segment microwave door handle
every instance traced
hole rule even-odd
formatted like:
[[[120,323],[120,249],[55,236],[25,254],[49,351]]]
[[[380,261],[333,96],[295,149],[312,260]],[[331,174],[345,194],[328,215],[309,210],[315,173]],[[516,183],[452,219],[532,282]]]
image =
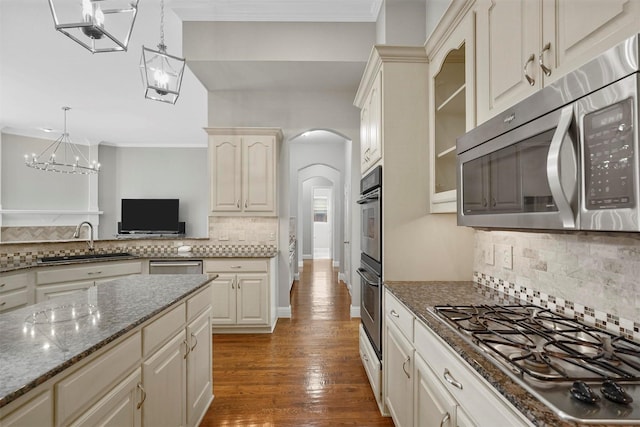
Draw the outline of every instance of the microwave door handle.
[[[367,277],[366,276],[368,273],[362,268],[358,268],[356,271],[357,273],[368,285],[376,287],[379,287],[379,282],[376,282],[372,281]]]
[[[567,140],[571,143],[571,138],[569,134],[569,129],[573,116],[573,107],[571,105],[564,107],[561,111],[559,121],[551,142],[547,159],[547,172],[548,180],[551,192],[554,199],[564,228],[569,229],[575,229],[576,225],[574,212],[562,186],[560,171],[561,165],[561,150],[563,145]]]
[[[372,193],[362,197],[358,200],[357,201],[358,204],[366,204],[379,199],[379,190],[377,190],[373,192]]]

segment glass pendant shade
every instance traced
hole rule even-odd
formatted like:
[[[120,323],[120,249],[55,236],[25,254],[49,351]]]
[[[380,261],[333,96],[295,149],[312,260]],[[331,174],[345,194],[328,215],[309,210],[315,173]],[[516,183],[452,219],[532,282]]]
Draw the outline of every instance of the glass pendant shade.
[[[97,174],[100,169],[100,164],[96,161],[90,162],[82,152],[77,145],[73,144],[70,139],[66,124],[66,115],[70,107],[62,107],[64,114],[64,130],[62,135],[47,147],[38,155],[34,153],[30,155],[26,154],[24,156],[25,166],[44,171],[68,174],[79,174],[84,175]]]
[[[49,3],[56,29],[86,48],[93,53],[122,51],[126,52],[136,17],[139,0],[49,0]]]
[[[177,101],[180,91],[185,64],[185,59],[171,55],[166,53],[166,47],[160,43],[157,50],[150,49],[143,46],[140,68],[145,92],[145,98],[173,104]]]

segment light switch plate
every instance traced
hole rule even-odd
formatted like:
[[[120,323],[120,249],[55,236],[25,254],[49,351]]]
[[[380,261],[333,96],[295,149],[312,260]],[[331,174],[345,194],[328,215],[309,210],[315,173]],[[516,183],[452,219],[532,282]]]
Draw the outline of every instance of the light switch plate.
[[[489,243],[485,245],[484,250],[484,255],[485,263],[488,265],[495,265],[495,256],[494,247],[493,243]]]

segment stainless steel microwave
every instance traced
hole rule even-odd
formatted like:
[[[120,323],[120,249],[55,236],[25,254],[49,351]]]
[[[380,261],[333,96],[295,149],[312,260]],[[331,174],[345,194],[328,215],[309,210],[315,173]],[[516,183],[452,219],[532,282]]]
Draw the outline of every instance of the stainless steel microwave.
[[[464,135],[457,140],[457,212],[459,225],[501,228],[571,230],[640,231],[640,201],[638,125],[638,88],[640,84],[639,36],[636,35],[601,55]]]

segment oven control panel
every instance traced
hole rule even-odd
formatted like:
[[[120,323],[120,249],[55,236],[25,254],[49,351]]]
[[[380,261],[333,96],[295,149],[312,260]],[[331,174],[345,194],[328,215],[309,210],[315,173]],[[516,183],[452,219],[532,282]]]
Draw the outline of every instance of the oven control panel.
[[[583,124],[584,132],[584,152],[585,208],[589,210],[624,208],[635,206],[634,193],[634,151],[632,109],[632,99],[629,98],[600,110],[585,115]]]

